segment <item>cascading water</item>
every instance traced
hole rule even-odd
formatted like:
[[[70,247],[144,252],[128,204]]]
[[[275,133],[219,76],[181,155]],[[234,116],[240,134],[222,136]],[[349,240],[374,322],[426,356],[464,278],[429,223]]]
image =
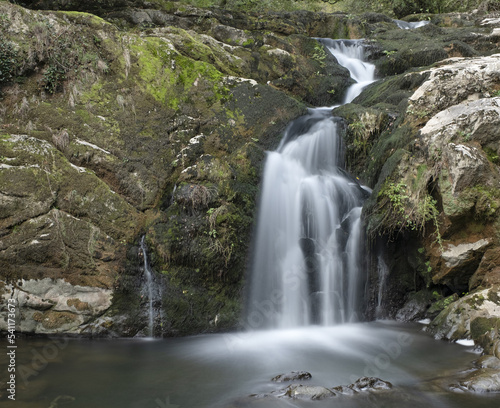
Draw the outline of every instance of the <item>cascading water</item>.
[[[430,21],[426,21],[410,22],[403,21],[394,19],[396,20],[393,20],[399,28],[408,30],[422,27],[430,23]]]
[[[361,308],[364,280],[361,263],[363,238],[360,219],[362,203],[369,193],[344,171],[340,121],[324,109],[311,109],[309,115],[300,118],[290,124],[277,151],[268,153],[264,174],[251,277],[247,321],[252,328],[270,327],[279,328],[301,326],[312,324],[328,325],[356,320]],[[363,61],[363,50],[361,41],[339,41],[320,39],[342,65],[348,68],[357,83],[349,89],[344,103],[352,101],[366,85],[374,81],[374,66]]]
[[[148,337],[154,337],[154,309],[153,304],[155,287],[153,277],[153,273],[150,266],[148,257],[147,248],[145,242],[145,236],[142,236],[140,242],[140,247],[143,260],[143,267],[145,279],[145,288],[147,293],[148,299]]]
[[[342,40],[320,39],[320,40],[336,58],[340,65],[345,67],[349,70],[351,77],[357,82],[350,87],[346,93],[343,103],[346,104],[351,102],[361,93],[364,88],[375,80],[375,65],[364,62],[365,48],[362,40]]]

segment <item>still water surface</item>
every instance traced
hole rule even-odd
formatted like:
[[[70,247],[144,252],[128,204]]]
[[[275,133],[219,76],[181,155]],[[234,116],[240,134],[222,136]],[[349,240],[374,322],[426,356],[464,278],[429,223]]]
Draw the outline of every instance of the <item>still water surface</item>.
[[[375,322],[326,327],[309,327],[297,329],[196,336],[184,338],[153,340],[126,339],[102,340],[18,339],[17,360],[17,387],[16,402],[8,401],[2,388],[0,407],[50,408],[129,407],[159,408],[238,407],[338,407],[342,408],[423,407],[499,408],[499,395],[472,395],[447,391],[446,386],[456,381],[451,375],[472,366],[471,362],[479,356],[471,348],[436,340],[422,331],[421,325],[404,325],[391,322]],[[351,384],[361,376],[376,376],[393,383],[393,391],[373,394],[367,393],[353,397],[341,396],[321,401],[304,401],[271,397],[262,399],[248,398],[250,394],[268,393],[287,386],[271,382],[271,377],[294,370],[308,370],[314,377],[306,384],[330,387]],[[6,368],[7,360],[2,356],[0,363]]]

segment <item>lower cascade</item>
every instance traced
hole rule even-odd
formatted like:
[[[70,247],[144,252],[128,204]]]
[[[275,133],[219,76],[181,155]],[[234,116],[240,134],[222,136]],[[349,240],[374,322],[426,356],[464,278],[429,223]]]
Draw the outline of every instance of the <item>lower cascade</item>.
[[[252,328],[284,328],[315,324],[328,325],[358,320],[361,311],[366,278],[362,264],[364,239],[360,220],[362,203],[369,196],[369,190],[361,185],[344,170],[341,122],[332,116],[329,108],[310,109],[309,114],[294,121],[289,125],[277,150],[268,153],[264,173],[249,290],[247,321]],[[356,82],[347,92],[345,103],[351,102],[365,86],[374,81],[374,66],[363,61],[362,41],[344,41],[320,40],[342,65],[348,68]]]

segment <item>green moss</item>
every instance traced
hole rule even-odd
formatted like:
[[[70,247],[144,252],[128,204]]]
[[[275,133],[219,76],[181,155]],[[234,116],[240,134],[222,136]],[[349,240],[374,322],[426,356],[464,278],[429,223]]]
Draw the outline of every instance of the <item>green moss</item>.
[[[138,60],[139,70],[139,75],[142,81],[139,85],[157,101],[175,110],[179,108],[180,104],[187,102],[191,98],[201,97],[205,103],[213,104],[227,97],[229,90],[222,82],[224,75],[211,65],[202,61],[197,61],[179,54],[175,51],[169,43],[159,38],[148,37],[141,40],[137,39],[130,47]]]
[[[478,317],[471,321],[470,327],[470,331],[472,339],[476,340],[493,329],[500,327],[500,319],[497,318]]]
[[[499,165],[500,163],[500,159],[497,151],[496,150],[489,147],[486,147],[482,150],[484,150],[486,154],[489,161],[494,164]]]
[[[72,11],[59,11],[54,14],[61,17],[66,17],[72,22],[77,24],[86,25],[94,29],[101,29],[105,27],[105,26],[110,27],[114,27],[110,23],[103,19],[93,14],[88,13],[84,12]]]
[[[433,303],[427,312],[430,314],[440,313],[441,311],[445,309],[459,298],[457,294],[454,294],[450,296],[445,298],[440,299]]]

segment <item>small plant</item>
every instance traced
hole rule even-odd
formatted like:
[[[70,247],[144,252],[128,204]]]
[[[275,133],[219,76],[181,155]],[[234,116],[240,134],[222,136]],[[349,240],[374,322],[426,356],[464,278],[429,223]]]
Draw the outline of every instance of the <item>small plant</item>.
[[[406,229],[417,231],[425,235],[425,227],[428,222],[432,222],[434,229],[435,241],[443,252],[442,239],[439,228],[439,211],[437,207],[437,202],[431,195],[426,192],[416,198],[412,199],[409,194],[407,185],[401,180],[399,183],[387,182],[379,193],[379,201],[382,208],[389,202],[389,207],[385,212],[384,222],[386,232],[390,235]]]
[[[324,61],[326,58],[326,53],[323,46],[319,43],[316,43],[314,47],[314,52],[311,58],[317,62],[318,62],[321,67],[325,67],[325,63]]]
[[[383,52],[386,57],[391,61],[395,61],[394,55],[398,52],[394,50],[388,51],[390,50],[384,50]]]
[[[466,142],[470,141],[472,137],[472,133],[461,130],[461,131],[458,132],[458,135]]]
[[[59,90],[62,86],[62,82],[65,78],[65,72],[60,68],[53,65],[50,65],[46,70],[43,76],[44,84],[44,89],[51,94],[53,94]]]
[[[11,42],[0,39],[0,83],[9,81],[13,76],[15,72],[17,64],[17,52]]]

